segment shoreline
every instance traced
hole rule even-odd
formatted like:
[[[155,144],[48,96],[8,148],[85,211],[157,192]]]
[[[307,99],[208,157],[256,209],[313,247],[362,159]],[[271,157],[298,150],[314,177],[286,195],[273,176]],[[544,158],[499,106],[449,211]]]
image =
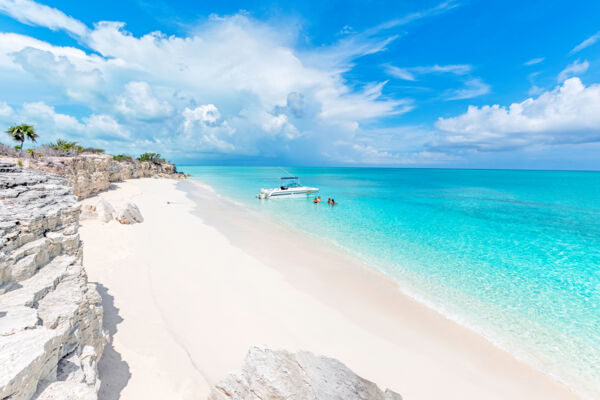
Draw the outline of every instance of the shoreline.
[[[277,226],[300,241],[309,241],[312,246],[320,246],[326,248],[335,254],[346,259],[350,268],[357,269],[364,273],[373,275],[377,279],[384,280],[396,288],[402,296],[406,296],[417,303],[438,314],[452,324],[456,324],[479,336],[499,350],[508,354],[512,357],[565,386],[576,395],[586,398],[586,390],[579,391],[577,387],[569,382],[569,380],[545,367],[543,362],[525,348],[503,337],[500,333],[473,323],[459,313],[451,310],[432,300],[428,299],[426,295],[413,288],[407,283],[403,282],[388,275],[377,267],[377,263],[370,260],[364,256],[353,252],[339,243],[299,229],[271,215],[255,210],[240,202],[220,193],[213,187],[197,179],[193,179],[179,184],[183,191],[189,192],[194,189],[190,185],[197,186],[212,193],[220,199],[245,209],[247,215],[263,222],[268,221],[269,226]],[[221,227],[217,222],[213,221],[213,225],[229,238],[235,232]],[[196,214],[202,218],[207,216],[196,210]],[[594,392],[590,394],[590,398],[594,398]],[[243,249],[252,252],[249,248]]]
[[[506,353],[519,362],[525,363],[529,367],[566,387],[575,394],[578,393],[563,378],[546,370],[536,362],[535,357],[525,351],[519,351],[518,346],[509,346],[507,341],[498,340],[487,332],[482,327],[472,324],[466,319],[436,304],[413,290],[408,286],[386,274],[370,264],[364,257],[359,258],[348,249],[335,242],[323,243],[318,236],[300,230],[267,214],[262,214],[237,201],[220,194],[211,186],[197,179],[191,179],[190,181],[182,182],[177,185],[191,197],[197,201],[190,192],[194,189],[190,186],[200,186],[202,190],[208,191],[226,202],[230,202],[237,207],[244,207],[247,216],[252,214],[252,218],[260,219],[263,223],[268,221],[270,227],[277,226],[288,235],[293,235],[297,240],[310,242],[310,246],[319,246],[334,254],[334,257],[343,257],[351,268],[353,273],[364,274],[370,278],[383,281],[390,285],[403,296],[437,314],[450,323],[455,324],[480,337],[498,350]],[[235,232],[222,227],[215,221],[208,218],[209,223],[230,238]],[[199,212],[199,207],[194,211],[198,216],[206,218],[209,214]],[[245,251],[253,252],[246,246]],[[268,264],[268,260],[262,259],[260,260]]]
[[[131,227],[84,221],[80,234],[86,243],[85,264],[91,281],[98,281],[112,297],[122,319],[114,336],[115,351],[131,369],[131,377],[120,388],[125,399],[143,392],[149,395],[160,392],[142,387],[141,380],[155,379],[150,386],[182,387],[181,378],[163,382],[139,361],[148,356],[136,343],[136,338],[150,327],[136,313],[147,314],[153,328],[171,338],[163,342],[155,364],[164,370],[170,367],[164,353],[170,348],[194,373],[183,374],[191,393],[202,393],[204,383],[193,385],[196,378],[213,383],[238,367],[250,345],[263,344],[292,351],[304,350],[338,359],[363,377],[412,399],[440,398],[578,398],[567,387],[496,347],[480,335],[456,323],[400,291],[392,280],[331,248],[310,238],[291,233],[283,225],[249,215],[248,210],[216,199],[216,194],[191,181],[174,182],[144,179],[116,184],[119,189],[103,193],[103,197],[129,197],[140,207],[146,221]],[[149,281],[133,288],[122,281],[137,275],[146,276]],[[154,305],[147,306],[133,294],[150,292]],[[100,258],[103,252],[117,255],[116,260],[103,263]],[[169,233],[161,240],[155,233],[158,228]],[[280,262],[292,256],[300,262]],[[105,384],[110,386],[112,377],[107,374]]]

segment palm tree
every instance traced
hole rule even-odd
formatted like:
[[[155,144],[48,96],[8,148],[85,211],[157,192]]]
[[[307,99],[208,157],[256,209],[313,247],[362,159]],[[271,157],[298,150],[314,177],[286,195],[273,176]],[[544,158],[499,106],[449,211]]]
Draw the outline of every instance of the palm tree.
[[[32,125],[22,124],[21,125],[13,126],[9,127],[7,131],[8,135],[14,140],[21,143],[20,148],[20,152],[22,153],[24,142],[27,138],[28,139],[35,143],[38,136],[36,133],[35,129]]]

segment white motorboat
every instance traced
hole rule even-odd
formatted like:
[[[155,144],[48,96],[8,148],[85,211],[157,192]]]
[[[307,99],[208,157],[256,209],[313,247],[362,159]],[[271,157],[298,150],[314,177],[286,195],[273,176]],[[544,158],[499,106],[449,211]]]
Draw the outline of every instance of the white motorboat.
[[[277,188],[267,189],[262,188],[257,196],[260,199],[265,199],[272,198],[305,196],[319,192],[319,188],[303,186],[300,183],[298,177],[290,176],[281,177],[281,186]]]

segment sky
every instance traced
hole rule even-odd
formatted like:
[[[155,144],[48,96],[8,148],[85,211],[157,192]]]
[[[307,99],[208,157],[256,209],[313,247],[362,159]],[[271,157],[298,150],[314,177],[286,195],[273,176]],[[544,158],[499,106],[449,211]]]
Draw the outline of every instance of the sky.
[[[464,168],[600,169],[600,2],[555,0],[503,1],[474,0],[318,1],[219,1],[105,0],[100,2],[0,0],[0,130],[17,123],[33,123],[43,144],[62,138],[117,154],[157,152],[180,164],[423,167]]]

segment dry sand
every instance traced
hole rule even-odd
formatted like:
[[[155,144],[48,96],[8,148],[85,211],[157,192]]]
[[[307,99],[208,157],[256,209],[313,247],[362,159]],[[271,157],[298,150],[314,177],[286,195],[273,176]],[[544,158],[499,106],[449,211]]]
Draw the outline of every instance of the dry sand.
[[[223,200],[205,187],[191,181],[140,179],[121,183],[100,195],[112,203],[131,201],[138,205],[145,219],[143,223],[130,226],[84,219],[80,232],[84,245],[84,262],[90,281],[99,283],[105,307],[105,325],[114,337],[100,363],[101,399],[204,399],[211,384],[240,367],[246,352],[251,345],[260,344],[292,351],[302,349],[339,359],[361,376],[402,394],[406,400],[429,399],[564,399],[577,398],[566,387],[495,347],[482,337],[402,294],[391,281],[368,269],[348,256],[239,205]]]

